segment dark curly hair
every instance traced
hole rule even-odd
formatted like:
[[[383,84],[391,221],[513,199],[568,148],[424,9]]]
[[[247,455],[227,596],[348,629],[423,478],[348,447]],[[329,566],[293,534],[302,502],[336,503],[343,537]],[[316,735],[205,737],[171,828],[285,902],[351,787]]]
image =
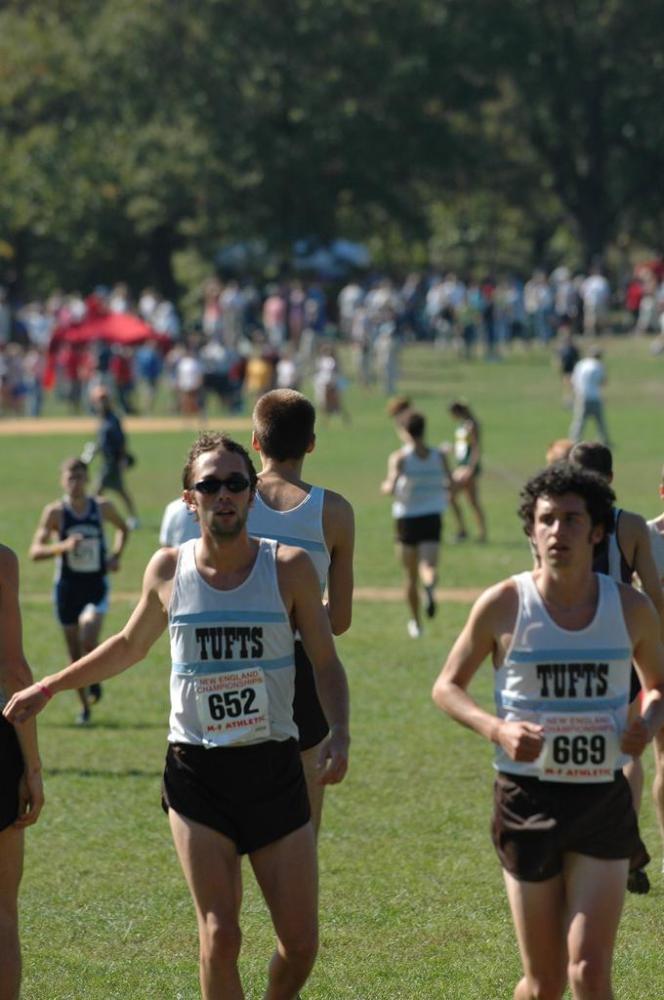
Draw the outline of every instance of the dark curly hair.
[[[570,493],[580,496],[584,501],[593,526],[602,525],[606,533],[612,533],[614,526],[614,512],[615,494],[605,479],[598,474],[566,461],[558,461],[541,471],[527,481],[520,494],[521,503],[518,512],[523,524],[524,532],[530,537],[533,529],[535,504],[540,497],[558,497]]]
[[[190,448],[182,474],[182,481],[184,489],[191,489],[193,485],[191,478],[193,466],[197,458],[202,454],[213,451],[223,451],[234,452],[242,456],[247,467],[247,476],[250,481],[250,490],[252,497],[256,491],[257,477],[256,470],[247,451],[242,445],[221,432],[202,432]]]

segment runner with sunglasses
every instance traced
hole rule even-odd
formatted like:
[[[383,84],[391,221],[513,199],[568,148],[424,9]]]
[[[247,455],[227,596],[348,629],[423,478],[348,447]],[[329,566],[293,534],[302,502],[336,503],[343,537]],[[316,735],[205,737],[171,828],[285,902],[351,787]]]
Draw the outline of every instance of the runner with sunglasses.
[[[191,448],[183,473],[184,498],[200,522],[201,536],[176,548],[161,548],[146,567],[141,598],[123,630],[77,662],[11,698],[4,712],[11,722],[21,722],[42,709],[54,694],[100,681],[121,672],[144,658],[158,637],[169,627],[172,659],[170,732],[162,794],[178,856],[195,904],[200,938],[200,981],[204,1000],[243,998],[237,963],[240,947],[238,857],[247,853],[273,920],[278,942],[269,967],[268,999],[293,1000],[312,969],[317,949],[317,869],[315,839],[292,711],[295,672],[293,627],[299,629],[314,666],[317,689],[331,730],[319,753],[320,781],[331,785],[344,779],[348,758],[348,691],[345,673],[337,655],[313,564],[302,549],[248,536],[247,519],[256,488],[256,474],[246,450],[223,434],[202,435]]]
[[[327,591],[325,604],[333,633],[338,636],[350,628],[352,613],[354,530],[354,516],[351,504],[338,493],[312,485],[301,478],[304,460],[315,448],[315,408],[303,394],[291,389],[276,389],[260,397],[253,411],[252,448],[260,454],[262,469],[258,477],[256,497],[249,514],[248,529],[251,535],[273,539],[303,548],[311,558],[317,573],[321,596]],[[295,680],[294,717],[298,728],[300,749],[315,830],[319,833],[325,785],[321,783],[318,765],[321,745],[328,735],[328,725],[317,694],[313,669],[299,634],[295,643],[296,676]]]

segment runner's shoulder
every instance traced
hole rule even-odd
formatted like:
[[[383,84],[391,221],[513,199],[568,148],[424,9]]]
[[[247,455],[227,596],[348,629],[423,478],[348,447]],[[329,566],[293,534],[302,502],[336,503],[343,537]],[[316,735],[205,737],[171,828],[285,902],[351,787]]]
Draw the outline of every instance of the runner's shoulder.
[[[503,629],[514,623],[518,611],[519,601],[518,587],[514,578],[510,577],[498,582],[484,590],[473,605],[470,620],[477,621]]]
[[[170,581],[174,578],[178,560],[179,547],[175,546],[165,546],[158,549],[154,552],[147,565],[145,573],[145,581],[158,585],[164,582]]]
[[[622,539],[630,540],[633,539],[637,540],[642,539],[648,534],[648,528],[646,520],[641,514],[629,510],[621,509],[618,524],[618,531]]]
[[[18,558],[14,550],[4,544],[0,543],[0,577],[5,578],[10,574],[15,575],[18,571]]]
[[[59,521],[65,507],[65,502],[63,498],[59,498],[46,504],[42,511],[41,519],[42,523],[54,521]]]
[[[354,525],[354,511],[350,502],[342,494],[325,488],[324,492],[323,515],[323,525],[326,542],[334,541],[341,535],[342,537],[353,531]]]
[[[300,567],[310,565],[313,569],[313,564],[311,559],[307,552],[302,548],[298,546],[279,542],[276,551],[276,561],[279,568],[285,567],[287,572],[297,572]]]
[[[641,618],[644,622],[651,617],[657,621],[657,613],[651,600],[646,593],[629,584],[616,581],[622,606],[623,613],[626,618]]]

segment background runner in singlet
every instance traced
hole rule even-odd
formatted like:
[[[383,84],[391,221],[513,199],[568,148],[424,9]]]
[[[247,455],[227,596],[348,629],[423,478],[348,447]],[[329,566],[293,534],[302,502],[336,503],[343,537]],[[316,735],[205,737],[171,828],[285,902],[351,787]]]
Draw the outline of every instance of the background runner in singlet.
[[[407,630],[411,638],[419,638],[422,626],[418,585],[423,584],[426,616],[433,617],[436,611],[435,592],[440,543],[442,536],[442,517],[447,507],[450,472],[446,457],[442,450],[428,446],[425,442],[426,421],[423,415],[413,410],[405,410],[401,420],[396,420],[397,433],[404,442],[403,447],[389,455],[386,478],[381,485],[381,492],[393,496],[392,515],[394,519],[397,548],[406,578],[405,599],[410,612]]]
[[[596,548],[593,561],[593,570],[607,574],[617,581],[632,584],[636,574],[642,588],[653,603],[660,617],[661,634],[664,638],[664,595],[652,554],[650,535],[644,518],[637,513],[614,507],[614,528]],[[607,483],[613,484],[613,462],[611,450],[605,445],[598,442],[580,442],[574,446],[570,453],[570,461],[603,477]],[[642,798],[644,778],[643,766],[639,757],[626,763],[625,769],[638,815]],[[628,891],[641,894],[649,891],[649,879],[645,872],[634,866],[629,876]],[[636,671],[632,669],[630,697],[630,719],[637,717],[639,712],[640,683]],[[659,755],[655,752],[656,765],[659,766]]]
[[[326,593],[326,602],[332,630],[335,635],[345,632],[351,625],[353,580],[354,520],[352,506],[338,493],[312,485],[301,478],[304,459],[315,447],[315,409],[307,398],[295,390],[277,389],[263,395],[254,407],[252,447],[260,454],[262,467],[253,504],[249,511],[248,528],[250,535],[269,538],[304,549],[313,562],[319,582],[321,597]],[[312,666],[298,635],[295,644],[296,677],[293,708],[315,829],[320,829],[324,791],[317,765],[320,743],[327,736],[328,726],[317,693]]]
[[[64,496],[44,508],[30,548],[30,558],[34,560],[56,558],[54,601],[56,617],[62,628],[71,662],[98,645],[104,615],[108,609],[108,573],[119,569],[121,555],[128,537],[128,527],[110,500],[101,497],[95,498],[87,494],[88,473],[86,464],[80,458],[68,458],[61,465],[61,484]],[[101,686],[97,684],[88,692],[85,688],[78,691],[82,709],[77,721],[83,725],[90,721],[90,705],[101,698]],[[104,531],[106,521],[116,528],[111,554],[107,554]]]

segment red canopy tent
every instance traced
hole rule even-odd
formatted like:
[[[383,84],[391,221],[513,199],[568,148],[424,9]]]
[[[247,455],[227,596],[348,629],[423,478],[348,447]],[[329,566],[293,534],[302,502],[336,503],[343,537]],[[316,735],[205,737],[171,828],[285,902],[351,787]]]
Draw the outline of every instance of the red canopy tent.
[[[82,343],[100,341],[128,345],[137,345],[152,339],[165,349],[171,345],[170,337],[158,332],[147,323],[135,315],[120,313],[110,313],[93,316],[88,316],[80,322],[58,326],[53,332],[49,345],[49,352],[53,353],[63,343]]]
[[[82,321],[59,325],[53,332],[49,343],[44,385],[49,388],[54,384],[55,374],[55,359],[58,349],[64,344],[81,344],[100,341],[107,343],[136,346],[149,340],[153,341],[165,352],[172,344],[171,338],[157,331],[147,323],[135,315],[126,313],[107,313],[92,296],[87,301],[88,313]]]

